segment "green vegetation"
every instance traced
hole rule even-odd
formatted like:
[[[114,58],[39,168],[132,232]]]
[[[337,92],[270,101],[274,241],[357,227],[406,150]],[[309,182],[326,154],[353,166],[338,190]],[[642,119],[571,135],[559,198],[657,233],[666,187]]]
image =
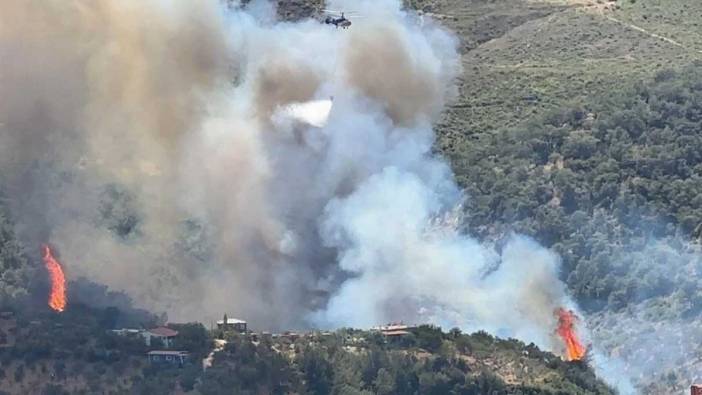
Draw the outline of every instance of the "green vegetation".
[[[435,327],[423,326],[401,339],[389,340],[376,332],[345,329],[332,333],[309,333],[298,335],[244,335],[232,332],[208,331],[200,324],[168,325],[180,332],[173,347],[190,352],[190,362],[182,367],[149,364],[146,358],[147,349],[141,336],[125,336],[112,333],[105,317],[115,314],[114,309],[98,310],[75,304],[61,314],[49,313],[17,314],[17,342],[0,350],[0,386],[11,393],[23,393],[41,387],[45,393],[171,394],[175,391],[200,394],[398,394],[612,394],[585,363],[568,363],[553,355],[515,340],[501,340],[482,332],[467,336],[456,329],[446,333]],[[223,335],[227,342],[214,356],[211,367],[203,371],[201,361],[213,348],[214,336]]]
[[[557,251],[563,257],[563,278],[581,306],[588,310],[588,326],[593,330],[596,343],[624,362],[644,394],[680,393],[699,370],[699,330],[701,308],[698,273],[702,270],[699,249],[702,234],[699,141],[701,30],[698,16],[702,3],[694,0],[585,1],[551,0],[544,2],[416,0],[432,12],[447,16],[440,20],[459,33],[465,53],[458,100],[445,113],[438,126],[437,150],[449,159],[459,182],[466,190],[467,231],[484,239],[498,240],[512,230],[527,234]],[[470,31],[477,26],[489,35],[489,41],[480,41]]]
[[[44,313],[27,314],[19,311],[15,316],[16,325],[15,342],[8,347],[0,348],[0,363],[5,373],[0,380],[0,387],[7,389],[12,393],[26,393],[37,388],[50,388],[49,393],[93,393],[98,390],[117,393],[124,392],[130,387],[132,379],[143,366],[145,362],[142,356],[146,349],[143,341],[111,334],[104,325],[104,311],[92,309],[80,305],[76,305],[62,314]]]
[[[451,160],[460,178],[470,170],[464,159],[465,148],[506,127],[517,126],[528,120],[536,119],[573,101],[583,101],[628,88],[637,81],[650,78],[662,70],[682,67],[702,57],[697,46],[702,42],[702,29],[697,28],[699,4],[696,0],[654,1],[641,1],[634,4],[618,0],[619,9],[600,13],[598,8],[582,6],[604,2],[479,0],[468,1],[450,0],[423,0],[421,5],[442,16],[440,20],[459,34],[465,53],[463,57],[463,74],[459,81],[460,93],[457,102],[446,113],[439,126],[439,147]],[[660,37],[673,36],[683,44],[676,45]]]
[[[702,43],[699,39],[702,28],[702,23],[697,16],[702,12],[702,3],[695,0],[646,0],[644,1],[619,1],[620,7],[617,17],[622,20],[652,32],[666,37],[679,43],[683,46],[693,51],[702,51]]]
[[[463,65],[458,98],[439,120],[437,150],[447,157],[466,192],[467,230],[485,240],[499,240],[512,230],[529,235],[560,254],[568,290],[590,314],[589,322],[605,349],[625,349],[635,359],[660,358],[655,362],[675,367],[680,361],[662,361],[661,352],[651,352],[658,338],[642,347],[639,337],[621,329],[648,322],[638,330],[653,333],[661,320],[683,326],[702,312],[702,284],[697,275],[702,268],[698,246],[702,235],[702,68],[701,2],[694,0],[619,0],[613,10],[574,5],[574,1],[452,0],[406,0],[407,5],[428,13],[459,34]],[[568,363],[516,340],[498,340],[483,332],[470,335],[425,326],[399,341],[387,342],[377,334],[351,330],[299,338],[263,338],[255,342],[245,337],[228,335],[229,343],[215,357],[213,367],[203,373],[199,362],[211,349],[214,335],[197,323],[174,326],[181,334],[175,347],[192,352],[194,362],[182,369],[148,366],[142,341],[107,333],[126,319],[121,311],[72,305],[65,314],[17,315],[19,337],[12,346],[0,349],[0,388],[12,394],[41,388],[43,393],[171,393],[177,389],[205,394],[235,393],[388,394],[399,393],[532,394],[609,393],[585,365]],[[33,288],[45,286],[39,256],[24,249],[17,239],[10,214],[0,198],[0,306],[22,306]],[[132,195],[117,185],[105,186],[95,221],[126,241],[140,235],[140,216]],[[183,242],[175,247],[206,262],[209,255],[201,223],[183,222]],[[697,373],[693,364],[683,373],[672,370],[651,378],[659,382],[648,393],[662,393]],[[316,13],[320,2],[293,1],[278,10],[280,16],[293,20]],[[674,338],[680,348],[690,348],[702,338],[696,331],[678,331]],[[633,310],[639,322],[625,321]],[[148,325],[143,316],[130,321]],[[106,294],[102,301],[117,298]]]
[[[32,268],[24,254],[22,247],[16,238],[14,231],[13,225],[7,214],[0,195],[0,308],[27,295],[29,285],[32,272]]]
[[[142,337],[137,335],[119,335],[111,332],[118,315],[130,315],[129,311],[121,312],[115,308],[97,309],[74,303],[65,312],[58,314],[35,308],[21,310],[14,314],[16,341],[7,347],[0,348],[0,387],[14,393],[27,393],[37,388],[45,388],[44,393],[110,393],[169,394],[176,385],[192,389],[201,372],[200,360],[212,349],[209,332],[200,324],[181,324],[171,326],[180,333],[173,347],[190,352],[193,363],[182,369],[150,366],[146,358],[147,347]],[[151,321],[141,323],[147,328],[156,325],[155,317],[151,317]]]
[[[667,317],[693,316],[701,311],[698,280],[692,275],[699,264],[686,242],[702,237],[700,158],[700,67],[702,34],[695,12],[702,6],[695,0],[611,1],[585,2],[561,0],[534,2],[491,1],[417,0],[406,2],[411,6],[431,13],[460,35],[464,56],[459,98],[438,124],[437,150],[446,155],[467,195],[468,230],[482,238],[499,239],[512,230],[530,235],[558,252],[564,260],[564,279],[580,303],[591,311],[616,310],[653,298],[667,298]]]
[[[203,394],[239,393],[244,394],[267,393],[346,394],[586,394],[602,394],[611,393],[584,364],[564,362],[551,354],[542,352],[532,345],[527,346],[515,340],[499,340],[485,333],[465,335],[456,330],[446,333],[437,328],[426,326],[417,329],[414,334],[402,339],[387,341],[380,334],[348,329],[329,334],[314,333],[296,337],[263,338],[258,342],[252,342],[243,337],[232,337],[223,352],[216,354],[214,366],[206,371],[201,386],[196,388]]]
[[[467,209],[470,214],[469,226],[484,237],[502,234],[510,229],[531,235],[563,256],[565,274],[570,290],[584,305],[594,309],[606,307],[616,309],[654,297],[669,295],[679,289],[699,289],[698,280],[682,269],[681,259],[690,259],[665,249],[656,240],[700,237],[702,212],[702,138],[698,133],[702,126],[702,63],[681,70],[660,72],[653,80],[605,97],[592,98],[588,103],[566,107],[519,127],[501,130],[465,148],[464,159],[471,170],[463,179],[470,198]],[[679,296],[689,298],[681,304],[680,314],[691,314],[701,311],[700,299],[695,291]]]

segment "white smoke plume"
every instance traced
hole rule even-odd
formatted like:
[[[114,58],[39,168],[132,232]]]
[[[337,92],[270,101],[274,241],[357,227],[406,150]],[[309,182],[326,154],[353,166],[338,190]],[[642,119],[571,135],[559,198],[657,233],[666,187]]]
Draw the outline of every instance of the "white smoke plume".
[[[275,23],[270,4],[254,1],[252,13],[213,1],[73,0],[4,0],[0,21],[0,171],[22,237],[31,245],[49,241],[59,248],[70,278],[83,276],[127,293],[142,307],[168,312],[172,320],[215,320],[224,312],[250,320],[254,327],[272,328],[351,325],[365,327],[398,320],[486,330],[505,336],[513,336],[558,352],[562,344],[554,335],[557,307],[574,308],[558,278],[559,258],[533,242],[515,234],[498,251],[458,231],[461,196],[447,164],[432,152],[432,123],[456,93],[453,81],[461,70],[456,38],[432,22],[418,25],[397,0],[331,2],[330,7],[354,10],[365,16],[345,31],[310,20],[294,23]],[[292,104],[333,98],[333,105],[315,126],[281,120],[280,112]]]

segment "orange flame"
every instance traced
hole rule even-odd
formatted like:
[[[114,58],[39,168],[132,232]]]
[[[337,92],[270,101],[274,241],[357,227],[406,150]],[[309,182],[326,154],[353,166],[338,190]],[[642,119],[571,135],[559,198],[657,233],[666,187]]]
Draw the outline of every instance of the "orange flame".
[[[48,305],[54,310],[58,312],[63,312],[65,309],[67,301],[66,296],[66,283],[64,274],[60,264],[54,257],[49,246],[44,244],[44,255],[43,259],[50,276],[51,286],[51,290],[48,301]]]
[[[585,356],[587,351],[578,338],[574,328],[577,317],[573,311],[560,308],[557,310],[558,320],[558,327],[556,331],[559,336],[563,339],[566,347],[566,360],[573,361],[582,360]]]

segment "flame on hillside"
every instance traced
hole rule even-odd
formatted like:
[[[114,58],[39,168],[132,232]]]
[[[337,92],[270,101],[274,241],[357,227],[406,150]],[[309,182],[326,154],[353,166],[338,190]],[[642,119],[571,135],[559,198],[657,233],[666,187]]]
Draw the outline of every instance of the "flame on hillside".
[[[566,349],[565,359],[569,361],[575,361],[582,360],[585,356],[587,351],[579,339],[575,329],[575,322],[578,318],[572,310],[567,310],[563,308],[559,308],[556,312],[558,316],[558,326],[556,333],[563,339]]]
[[[44,253],[43,259],[50,276],[51,289],[48,301],[48,305],[54,310],[58,312],[64,312],[67,303],[66,294],[66,285],[65,278],[62,267],[58,261],[53,255],[49,245],[43,245]]]

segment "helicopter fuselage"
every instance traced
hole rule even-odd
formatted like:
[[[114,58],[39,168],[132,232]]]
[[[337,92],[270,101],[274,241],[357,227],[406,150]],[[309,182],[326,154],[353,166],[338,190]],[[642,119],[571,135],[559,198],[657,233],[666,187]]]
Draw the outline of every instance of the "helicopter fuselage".
[[[342,16],[343,17],[336,18],[332,17],[328,17],[325,19],[325,23],[328,24],[334,25],[338,28],[341,27],[345,29],[349,27],[352,23],[349,20]]]

